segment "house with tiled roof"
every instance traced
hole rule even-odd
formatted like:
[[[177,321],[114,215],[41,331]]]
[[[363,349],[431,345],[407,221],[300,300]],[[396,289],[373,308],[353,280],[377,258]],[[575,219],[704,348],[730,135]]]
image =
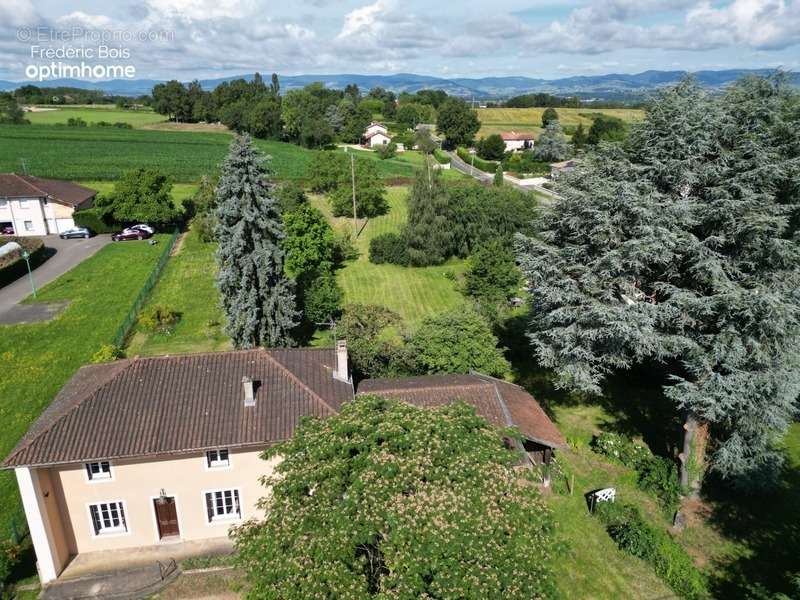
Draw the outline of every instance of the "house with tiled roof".
[[[6,230],[11,231],[18,236],[40,236],[59,233],[75,227],[73,216],[75,211],[91,207],[97,194],[95,190],[66,181],[9,173],[0,173],[0,232]]]
[[[509,132],[502,132],[500,135],[504,142],[506,151],[521,151],[533,148],[534,144],[534,139],[533,134],[520,132],[511,131]]]
[[[388,129],[383,124],[376,122],[372,122],[366,129],[362,137],[363,141],[363,145],[372,148],[384,145],[391,143],[392,139],[388,134]]]
[[[15,471],[43,583],[52,582],[77,555],[96,563],[115,551],[158,551],[167,543],[224,542],[231,527],[262,514],[257,502],[265,494],[260,479],[272,473],[278,461],[267,462],[259,458],[264,449],[290,438],[304,416],[324,418],[338,413],[344,403],[354,399],[354,386],[349,374],[346,343],[340,339],[334,348],[257,349],[128,359],[81,367],[1,464]],[[477,413],[500,428],[515,428],[521,433],[520,455],[529,464],[549,463],[553,449],[566,446],[563,437],[532,397],[522,387],[477,373],[466,375],[440,375],[362,381],[358,394],[376,394],[428,408],[462,400],[475,407]]]

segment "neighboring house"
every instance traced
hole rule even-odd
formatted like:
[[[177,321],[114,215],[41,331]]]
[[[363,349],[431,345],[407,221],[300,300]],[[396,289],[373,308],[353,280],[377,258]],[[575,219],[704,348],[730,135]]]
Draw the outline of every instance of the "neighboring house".
[[[509,132],[504,132],[500,134],[505,144],[506,151],[521,151],[533,148],[534,144],[534,139],[532,134],[528,133],[519,133],[513,131]]]
[[[551,179],[557,179],[561,174],[566,173],[572,170],[578,166],[578,161],[574,159],[553,163],[550,165],[551,169],[550,174]]]
[[[375,147],[391,143],[392,139],[388,134],[388,131],[386,127],[380,123],[372,122],[365,131],[363,137],[364,145],[370,147]]]
[[[420,407],[431,408],[462,400],[475,408],[476,412],[490,423],[499,427],[516,427],[522,435],[525,460],[536,465],[550,465],[554,449],[567,447],[566,440],[533,397],[520,386],[477,373],[466,375],[435,375],[399,378],[375,379],[362,381],[358,387],[358,395],[373,394],[402,400]],[[549,472],[544,469],[544,485],[549,485]]]
[[[59,233],[75,226],[73,215],[75,211],[92,207],[97,191],[70,182],[9,173],[0,173],[0,231],[5,227],[13,227],[15,236],[40,236]]]
[[[1,465],[15,471],[43,584],[55,580],[75,555],[132,549],[149,550],[168,543],[224,539],[232,526],[262,514],[256,502],[267,493],[259,479],[272,473],[279,459],[266,462],[259,457],[264,449],[291,437],[303,416],[334,416],[355,395],[349,374],[346,343],[339,339],[335,349],[262,349],[129,359],[82,367],[67,383]],[[359,394],[373,393],[403,400],[421,407],[435,407],[461,399],[474,406],[478,414],[499,427],[517,426],[525,441],[518,446],[526,464],[550,464],[553,449],[567,446],[563,437],[533,398],[519,386],[485,376],[476,374],[369,380],[360,383]]]
[[[347,347],[337,349],[262,349],[124,360],[82,367],[64,387],[3,463],[3,468],[15,470],[43,583],[55,579],[75,554],[151,546],[167,542],[226,537],[231,526],[260,515],[255,503],[266,493],[258,478],[270,474],[274,465],[258,458],[264,448],[291,437],[300,419],[308,415],[323,417],[336,414],[342,403],[353,398],[353,387],[347,376]]]

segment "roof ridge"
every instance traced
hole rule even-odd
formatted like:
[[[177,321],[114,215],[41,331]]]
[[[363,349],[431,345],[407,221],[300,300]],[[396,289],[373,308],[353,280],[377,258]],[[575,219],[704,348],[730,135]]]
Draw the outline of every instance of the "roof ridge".
[[[523,390],[527,392],[527,390],[517,383],[508,381],[504,379],[499,378],[479,372],[471,369],[470,374],[484,380],[490,380],[496,382],[507,384],[514,386]]]
[[[268,358],[294,382],[298,385],[324,406],[331,410],[333,414],[337,414],[340,412],[335,409],[317,393],[314,391],[298,377],[287,367],[271,355],[270,351],[262,348],[261,349]]]
[[[50,197],[51,195],[37,186],[35,184],[28,180],[28,176],[22,176],[16,173],[11,173],[16,177],[35,190],[44,195],[44,197]]]
[[[7,463],[17,455],[23,451],[29,448],[40,438],[51,430],[79,407],[83,406],[85,402],[95,397],[100,390],[108,385],[133,364],[133,360],[129,359],[122,359],[107,364],[112,365],[124,362],[128,363],[109,379],[96,388],[90,393],[76,402],[60,415],[47,427],[38,432],[24,443],[14,448],[11,453],[4,459],[3,463]],[[77,371],[81,371],[90,365],[82,365]]]
[[[408,388],[399,387],[380,389],[374,393],[390,391],[414,392],[419,391],[431,391],[440,390],[446,388],[453,388],[476,387],[488,386],[493,385],[489,382],[482,381],[478,382],[455,383],[444,385],[436,385]]]

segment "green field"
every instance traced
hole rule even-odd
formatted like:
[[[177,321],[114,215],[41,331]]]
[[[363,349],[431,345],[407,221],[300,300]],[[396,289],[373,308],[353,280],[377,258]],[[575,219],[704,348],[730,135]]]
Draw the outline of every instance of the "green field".
[[[460,274],[464,268],[464,260],[453,259],[444,265],[431,267],[406,267],[384,264],[379,266],[368,261],[369,240],[382,233],[398,231],[406,219],[406,203],[407,187],[392,187],[387,189],[390,208],[389,214],[368,221],[356,242],[361,255],[357,260],[349,262],[337,272],[337,278],[345,293],[345,302],[383,305],[395,311],[410,325],[418,324],[423,318],[454,308],[463,302],[463,297],[455,288],[455,282],[446,277],[446,273]],[[311,203],[323,211],[336,229],[348,228],[352,231],[352,220],[332,217],[327,200],[321,196],[314,196]]]
[[[125,171],[140,167],[158,168],[179,183],[196,183],[202,175],[216,172],[226,154],[231,138],[230,134],[187,131],[154,131],[137,129],[131,130],[108,128],[78,128],[49,125],[0,125],[0,172],[25,172],[38,176],[81,181],[112,181],[119,178]],[[304,179],[313,151],[293,144],[269,140],[256,140],[256,145],[271,158],[271,166],[277,179]],[[375,161],[380,176],[387,179],[412,178],[415,170],[423,166],[423,157],[417,152],[405,152],[392,159],[380,160],[375,152],[357,151],[359,159]],[[445,171],[445,178],[462,178],[461,174]]]
[[[190,183],[175,183],[172,187],[172,195],[176,206],[181,206],[184,200],[194,195],[198,188],[198,184]],[[106,194],[114,190],[115,181],[79,181],[75,183],[94,189],[101,194]]]
[[[178,182],[197,182],[202,175],[214,172],[225,156],[231,139],[231,135],[218,133],[170,132],[105,128],[76,128],[53,126],[0,125],[0,172],[21,171],[23,158],[28,173],[44,177],[78,180],[115,180],[127,170],[139,167],[158,168]],[[304,177],[311,156],[310,151],[292,144],[265,140],[256,140],[257,146],[272,157],[271,165],[277,177],[283,179],[296,179]]]
[[[482,126],[475,138],[485,137],[491,134],[504,132],[515,131],[521,133],[534,133],[537,137],[542,132],[541,121],[545,108],[485,108],[476,110]],[[591,127],[593,120],[585,115],[593,113],[601,113],[620,118],[624,121],[631,122],[643,119],[644,111],[637,109],[604,109],[582,108],[556,108],[560,122],[566,129],[582,123],[586,132]]]
[[[103,121],[111,123],[122,122],[127,123],[137,128],[165,121],[166,117],[148,109],[134,110],[118,109],[114,106],[102,107],[89,107],[81,106],[50,109],[34,112],[27,112],[25,116],[32,124],[43,125],[66,124],[69,118],[79,118],[91,124]]]
[[[158,235],[161,244],[153,246],[145,243],[110,244],[72,270],[40,290],[37,301],[46,302],[65,300],[71,302],[59,317],[48,322],[24,325],[0,326],[0,372],[6,375],[0,379],[0,420],[4,424],[0,433],[0,455],[5,457],[26,431],[33,421],[80,366],[87,363],[102,344],[109,343],[143,285],[168,239],[169,235]],[[12,472],[4,471],[0,473],[0,540],[7,537],[9,518],[18,508],[17,486]]]

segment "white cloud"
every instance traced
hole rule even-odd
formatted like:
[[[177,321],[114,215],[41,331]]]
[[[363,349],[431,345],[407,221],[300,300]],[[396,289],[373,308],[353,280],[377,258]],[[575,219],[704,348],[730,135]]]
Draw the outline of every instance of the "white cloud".
[[[258,3],[254,0],[148,0],[147,4],[151,11],[158,14],[195,20],[207,20],[225,17],[238,19],[254,15],[258,9]]]
[[[0,0],[0,28],[36,25],[40,19],[38,13],[33,4],[32,0]]]

